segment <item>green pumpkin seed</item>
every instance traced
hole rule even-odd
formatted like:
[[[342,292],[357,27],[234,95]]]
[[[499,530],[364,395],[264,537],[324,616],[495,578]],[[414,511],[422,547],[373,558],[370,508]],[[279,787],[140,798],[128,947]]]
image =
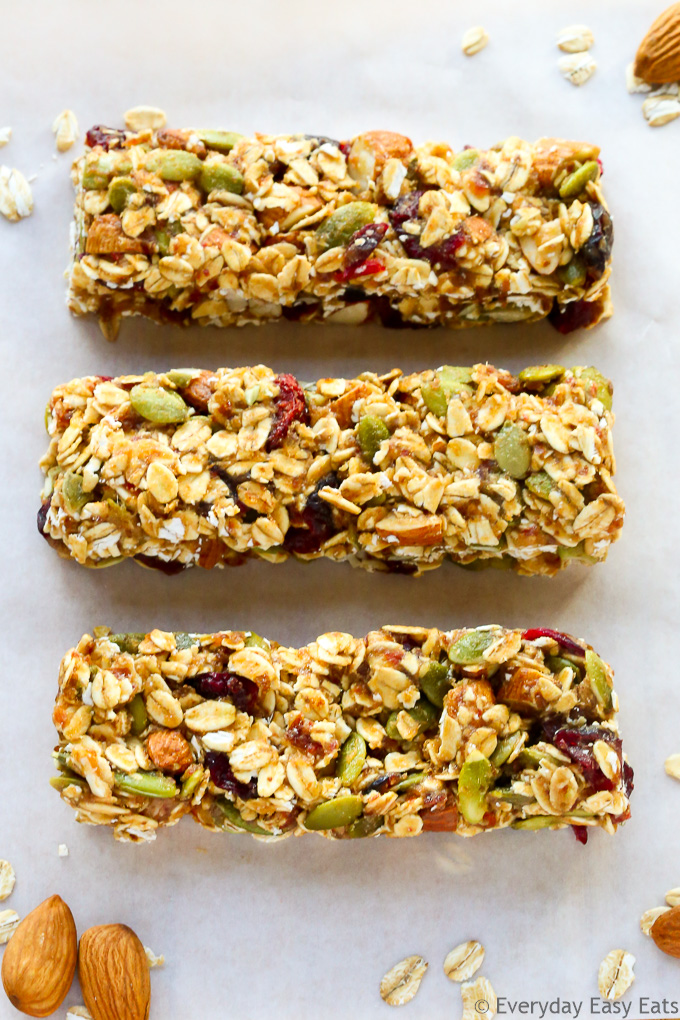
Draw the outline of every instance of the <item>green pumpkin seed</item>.
[[[108,186],[108,175],[99,171],[94,167],[86,167],[83,172],[82,181],[82,187],[86,190],[105,190]]]
[[[189,407],[177,392],[160,387],[148,385],[135,385],[130,392],[130,399],[133,409],[144,418],[156,424],[168,424],[184,421],[189,415]]]
[[[195,179],[201,171],[203,163],[195,154],[182,150],[165,150],[152,153],[147,159],[145,165],[147,170],[158,175],[164,180],[178,182]]]
[[[585,367],[577,367],[572,370],[577,378],[585,379],[595,386],[595,395],[607,410],[612,410],[612,399],[613,389],[611,381],[604,376],[598,369],[592,366]]]
[[[523,478],[529,471],[531,462],[531,447],[526,434],[518,425],[511,423],[505,423],[499,432],[494,444],[494,454],[500,469],[515,479]]]
[[[121,652],[133,654],[138,651],[139,646],[146,636],[144,633],[134,633],[125,633],[110,635],[107,639],[117,645]]]
[[[575,546],[571,547],[563,546],[559,546],[557,552],[561,560],[567,560],[574,559],[584,563],[593,564],[597,562],[597,558],[585,553],[585,546],[584,542],[580,542]]]
[[[348,827],[346,834],[348,838],[366,838],[374,835],[383,824],[384,820],[383,816],[377,815],[366,815],[359,818]]]
[[[573,672],[578,681],[581,679],[581,672],[577,664],[561,656],[545,656],[545,663],[554,675],[558,675],[564,668],[570,668]]]
[[[140,772],[130,774],[118,772],[114,773],[114,786],[123,792],[155,798],[175,798],[178,794],[177,784],[172,778],[156,772]]]
[[[363,801],[360,795],[345,795],[322,803],[311,810],[304,823],[305,828],[311,831],[326,830],[345,827],[353,822],[361,815],[363,808]]]
[[[439,714],[435,708],[428,700],[421,698],[414,708],[407,710],[407,713],[418,726],[417,735],[425,731],[432,726],[437,725],[439,718]],[[391,712],[385,725],[385,729],[388,736],[392,739],[402,741],[405,739],[399,731],[397,724],[397,719],[401,710],[396,710]]]
[[[383,441],[390,437],[390,432],[383,420],[373,416],[365,416],[360,419],[356,429],[356,437],[364,458],[371,464]]]
[[[537,365],[527,367],[521,371],[518,376],[520,383],[525,384],[544,384],[560,377],[564,374],[565,370],[564,366],[553,364],[546,365]]]
[[[522,740],[522,734],[518,733],[507,737],[499,739],[495,749],[490,758],[491,763],[497,768],[506,763]]]
[[[89,789],[87,782],[80,777],[74,774],[69,775],[63,774],[62,775],[51,777],[49,781],[50,785],[55,789],[61,792],[70,786],[76,786],[84,790]]]
[[[365,740],[358,733],[354,732],[344,741],[339,756],[336,771],[336,777],[340,779],[343,786],[351,786],[361,774],[367,754],[367,748]]]
[[[424,771],[420,771],[407,774],[392,789],[397,792],[401,792],[421,783],[428,773]]]
[[[528,490],[544,499],[548,500],[550,495],[557,487],[553,479],[544,470],[536,473],[529,475],[525,481],[525,485]]]
[[[197,645],[199,641],[199,636],[196,634],[192,634],[184,632],[174,632],[175,641],[177,650],[187,650]]]
[[[422,691],[431,704],[440,709],[443,707],[445,696],[451,686],[451,682],[449,675],[448,667],[446,663],[432,662],[429,666],[425,674],[420,678],[420,686]]]
[[[131,196],[137,192],[137,188],[133,181],[128,177],[116,177],[111,182],[108,193],[108,199],[109,203],[116,213],[120,214],[126,207]]]
[[[218,130],[206,130],[197,132],[198,137],[207,148],[216,150],[222,152],[229,152],[244,135],[233,132]]]
[[[168,222],[161,227],[157,227],[154,232],[160,255],[167,256],[170,252],[170,246],[173,238],[183,231],[182,224],[178,221],[171,222],[173,223]]]
[[[219,799],[215,801],[215,805],[224,816],[227,823],[237,828],[254,835],[267,836],[272,836],[270,832],[253,822],[244,820],[235,805],[225,799]]]
[[[456,155],[453,160],[452,164],[453,170],[462,171],[468,169],[478,161],[479,157],[478,151],[474,149],[466,149]]]
[[[191,799],[198,788],[205,774],[205,770],[200,766],[195,766],[193,771],[182,781],[179,800],[187,800]]]
[[[587,274],[586,265],[580,257],[576,255],[565,265],[558,269],[558,275],[565,285],[574,288],[582,287],[585,283]]]
[[[460,811],[468,824],[477,825],[482,821],[487,809],[486,795],[495,773],[493,766],[485,757],[477,760],[465,762],[461,768],[458,780],[458,800]]]
[[[522,806],[531,803],[536,799],[531,796],[514,792],[511,787],[504,788],[502,787],[496,787],[490,791],[490,795],[495,798],[517,806]]]
[[[470,367],[453,366],[445,365],[438,369],[436,373],[445,391],[450,395],[454,393],[465,392],[472,392],[472,371]]]
[[[362,227],[373,222],[377,208],[374,204],[365,202],[352,202],[335,210],[316,230],[316,240],[319,253],[335,247],[347,245],[354,233]]]
[[[521,752],[517,759],[521,766],[527,768],[536,768],[540,766],[543,761],[547,760],[556,764],[562,764],[558,758],[554,757],[545,751],[534,747],[525,747]]]
[[[575,197],[581,193],[588,182],[597,179],[599,172],[599,167],[597,161],[591,160],[584,163],[574,171],[566,176],[560,185],[559,190],[560,197],[564,199]]]
[[[244,179],[242,174],[233,166],[223,163],[204,163],[199,178],[199,186],[207,193],[217,190],[230,192],[236,194],[242,194],[244,186]]]
[[[94,498],[91,493],[87,493],[83,491],[83,481],[82,476],[74,472],[67,471],[63,477],[62,486],[62,496],[65,508],[70,515],[75,515],[80,513],[84,506]]]
[[[421,387],[421,393],[428,410],[439,417],[444,417],[447,412],[448,402],[446,394],[441,386],[436,387],[426,384]]]
[[[531,817],[514,822],[511,827],[517,829],[536,830],[544,828],[553,828],[565,823],[560,818],[553,816],[531,816]]]
[[[165,374],[170,382],[178,388],[186,388],[191,382],[191,381],[201,374],[201,370],[188,368],[182,369],[174,369],[169,371]]]
[[[267,651],[269,651],[271,647],[269,641],[258,634],[254,632],[250,632],[246,637],[244,643],[246,647],[258,647]]]
[[[140,736],[144,731],[148,724],[148,717],[145,704],[144,699],[141,693],[137,693],[133,698],[129,704],[129,709],[131,717],[131,730],[134,736]]]
[[[611,711],[613,703],[612,690],[609,684],[607,673],[602,659],[592,649],[587,649],[585,655],[585,661],[586,675],[592,690],[598,702],[605,712]]]
[[[497,634],[489,630],[472,630],[458,639],[449,649],[448,656],[451,662],[461,665],[468,665],[483,663],[483,652],[497,639]]]

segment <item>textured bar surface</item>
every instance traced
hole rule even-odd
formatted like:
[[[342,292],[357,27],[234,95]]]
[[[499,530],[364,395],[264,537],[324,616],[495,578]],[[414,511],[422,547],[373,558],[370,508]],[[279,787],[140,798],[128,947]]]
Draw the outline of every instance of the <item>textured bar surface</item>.
[[[85,637],[62,660],[54,720],[61,739],[54,753],[61,774],[51,781],[83,822],[113,826],[117,839],[153,839],[157,828],[189,814],[209,829],[243,830],[268,839],[317,830],[333,839],[375,835],[412,836],[429,829],[469,835],[509,826],[531,829],[572,825],[583,842],[591,825],[613,832],[628,816],[633,774],[623,755],[616,722],[617,703],[611,668],[584,642],[549,629],[509,630],[495,626],[447,631],[417,627],[384,627],[359,640],[345,633],[328,633],[303,648],[288,648],[245,631],[205,635],[164,633],[113,635],[104,627]]]
[[[89,566],[102,566],[130,557],[171,572],[196,564],[207,567],[239,563],[251,555],[279,562],[288,557],[348,559],[365,568],[415,573],[438,566],[447,557],[458,563],[512,567],[525,574],[553,574],[574,558],[589,563],[604,559],[623,522],[624,506],[613,485],[611,385],[596,369],[532,366],[515,377],[485,364],[469,368],[450,367],[405,376],[396,370],[381,378],[368,372],[356,379],[323,379],[304,388],[292,375],[276,375],[264,366],[212,372],[184,369],[157,375],[77,379],[55,390],[46,411],[51,444],[42,464],[47,477],[37,525],[59,552]]]
[[[137,133],[97,127],[88,132],[85,154],[74,166],[76,212],[69,303],[74,314],[97,313],[107,336],[114,339],[122,316],[140,314],[161,321],[225,326],[264,322],[280,318],[357,324],[374,318],[388,325],[463,326],[492,321],[509,322],[550,317],[561,332],[590,326],[611,313],[608,284],[613,228],[600,188],[599,148],[590,144],[546,137],[532,144],[513,136],[491,150],[464,149],[456,153],[444,142],[415,147],[406,136],[375,130],[345,142],[309,135],[243,137],[226,132],[164,129]]]

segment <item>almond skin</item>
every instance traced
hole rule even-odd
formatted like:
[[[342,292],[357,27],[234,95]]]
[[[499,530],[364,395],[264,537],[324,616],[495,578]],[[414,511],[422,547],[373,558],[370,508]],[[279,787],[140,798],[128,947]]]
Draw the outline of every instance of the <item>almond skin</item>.
[[[665,10],[652,25],[639,46],[634,63],[634,74],[648,84],[659,84],[680,81],[680,3],[675,3]]]
[[[150,985],[149,966],[143,945],[135,933],[127,926],[120,923],[89,928],[81,937],[78,953],[79,978],[85,1004],[95,1020],[148,1020],[150,1004]]]
[[[24,918],[7,945],[2,962],[2,982],[8,998],[19,1011],[34,1017],[45,1017],[55,1012],[64,1000],[72,984],[77,960],[77,933],[72,913],[64,901],[56,894],[43,902]]]
[[[680,958],[680,904],[665,912],[658,917],[652,926],[650,934],[658,948],[668,955]]]

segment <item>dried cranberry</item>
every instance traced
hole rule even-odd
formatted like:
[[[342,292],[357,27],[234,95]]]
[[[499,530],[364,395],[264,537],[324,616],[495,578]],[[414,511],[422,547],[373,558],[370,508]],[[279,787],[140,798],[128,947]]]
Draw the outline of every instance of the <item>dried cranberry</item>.
[[[457,253],[466,241],[466,235],[461,227],[454,234],[437,244],[426,247],[422,247],[418,236],[410,234],[402,228],[403,224],[418,217],[419,203],[424,191],[414,191],[397,200],[394,207],[389,213],[390,221],[409,258],[428,260],[431,264],[436,265],[444,271],[452,270],[457,264]]]
[[[285,536],[283,546],[290,553],[301,555],[307,555],[317,552],[323,544],[336,533],[332,510],[330,505],[318,495],[318,490],[326,486],[337,487],[340,482],[336,474],[332,473],[322,478],[317,484],[316,490],[308,497],[304,508],[300,514],[304,527],[293,526],[289,528]]]
[[[239,782],[234,775],[227,753],[209,751],[205,755],[204,763],[210,772],[210,778],[214,785],[245,800],[257,797],[257,780],[253,779],[246,783]]]
[[[585,649],[566,634],[549,628],[533,628],[525,631],[522,635],[523,640],[532,641],[542,637],[547,637],[555,641],[566,651],[582,658],[585,656]]]
[[[365,261],[383,239],[388,229],[388,224],[384,223],[370,223],[359,229],[351,238],[344,257],[344,264],[347,271]]]
[[[275,418],[266,445],[267,452],[280,447],[283,443],[293,422],[298,421],[308,425],[309,419],[309,414],[303,389],[297,379],[292,374],[283,374],[275,377],[275,381],[279,388],[279,393],[275,400]]]
[[[229,672],[224,672],[206,672],[187,679],[186,682],[196,689],[201,696],[207,699],[230,698],[237,709],[253,715],[258,697],[258,687],[253,681]]]
[[[90,147],[94,147],[98,145],[108,151],[110,147],[116,143],[120,145],[124,143],[126,136],[125,132],[117,129],[109,128],[103,125],[96,125],[89,129],[86,135],[86,145]]]
[[[620,739],[616,738],[608,731],[598,727],[582,728],[565,728],[555,730],[553,736],[548,738],[554,746],[569,756],[571,760],[581,768],[586,783],[596,792],[614,790],[615,784],[602,771],[595,757],[592,749],[595,742],[599,740],[607,742],[615,751],[621,760],[622,754],[622,744]],[[545,728],[548,732],[554,728],[550,726]]]
[[[134,556],[135,561],[149,568],[157,570],[168,576],[176,575],[186,569],[185,564],[177,561],[166,561],[159,558],[142,554]]]
[[[579,250],[579,254],[588,268],[588,274],[591,280],[597,280],[603,275],[610,257],[613,244],[613,223],[611,217],[605,208],[598,202],[590,201],[590,205],[593,217],[593,228],[587,241]]]
[[[370,258],[365,261],[353,267],[334,273],[334,279],[338,282],[346,282],[349,280],[371,275],[375,275],[383,271],[385,267],[384,263],[379,258]]]
[[[321,308],[321,302],[304,300],[294,301],[292,305],[282,307],[282,314],[284,318],[290,321],[307,321],[316,318]]]
[[[405,321],[399,309],[390,303],[390,299],[385,296],[374,296],[371,300],[372,306],[376,313],[381,323],[385,328],[394,329],[421,329],[430,328],[430,324],[410,321]]]
[[[572,829],[576,838],[578,842],[584,845],[587,843],[588,837],[588,829],[586,826],[576,825],[572,825]]]
[[[548,316],[548,320],[557,331],[564,335],[568,334],[578,329],[587,328],[595,323],[600,317],[602,313],[602,306],[599,300],[591,301],[581,300],[568,303],[562,306],[555,302]]]
[[[285,732],[285,737],[288,742],[305,753],[315,758],[321,758],[325,753],[322,745],[311,737],[309,731],[310,725],[309,721],[298,715],[287,728]]]
[[[351,142],[347,141],[342,141],[339,146],[340,150],[346,157],[349,155],[351,148]]]
[[[51,501],[49,498],[42,503],[37,515],[37,526],[40,534],[45,535],[46,518],[50,508]]]
[[[626,797],[630,797],[630,796],[634,789],[634,771],[631,765],[626,761],[624,761],[623,768],[623,781],[622,783],[623,791]]]
[[[406,222],[418,217],[420,199],[425,192],[422,190],[415,190],[397,199],[395,204],[389,212],[389,216],[390,222],[395,231]]]

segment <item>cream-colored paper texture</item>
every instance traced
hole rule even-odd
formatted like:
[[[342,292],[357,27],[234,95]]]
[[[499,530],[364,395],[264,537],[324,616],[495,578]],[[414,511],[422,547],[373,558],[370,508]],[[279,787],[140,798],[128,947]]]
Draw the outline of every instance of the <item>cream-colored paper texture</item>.
[[[669,1006],[651,1014],[653,1001],[680,999],[680,961],[663,956],[639,930],[638,917],[680,882],[680,786],[663,773],[664,758],[680,749],[678,477],[679,385],[678,245],[680,121],[654,130],[642,118],[640,97],[626,94],[625,67],[663,2],[635,0],[481,0],[477,3],[389,0],[214,2],[3,2],[1,8],[0,121],[14,129],[0,160],[34,179],[35,212],[19,224],[0,221],[0,279],[2,540],[0,726],[0,855],[15,864],[17,887],[5,905],[23,914],[55,891],[71,904],[79,929],[112,921],[127,922],[167,964],[152,973],[152,1020],[387,1017],[378,989],[383,974],[402,957],[421,953],[431,966],[408,1010],[410,1019],[461,1016],[460,991],[443,975],[443,960],[453,945],[476,937],[487,947],[483,969],[499,996],[499,1014],[540,1016],[539,1001],[564,1015],[605,1015],[597,989],[598,964],[612,948],[636,955],[636,983],[625,998],[630,1017],[674,1015]],[[583,848],[569,832],[505,832],[469,840],[433,833],[411,840],[326,841],[312,836],[267,846],[241,835],[210,835],[187,819],[146,847],[117,844],[107,830],[80,826],[48,784],[55,733],[50,719],[61,654],[97,623],[123,630],[248,628],[287,643],[304,643],[326,629],[363,633],[386,622],[447,626],[487,623],[555,627],[587,638],[615,668],[625,746],[637,773],[632,818],[613,838],[597,831]],[[74,376],[263,362],[302,378],[472,363],[480,359],[516,370],[542,361],[596,365],[614,380],[619,488],[629,507],[623,534],[604,566],[571,569],[553,580],[444,567],[421,578],[369,574],[333,563],[266,565],[166,577],[131,564],[92,572],[60,559],[37,534],[44,407],[53,386]],[[590,139],[602,145],[606,192],[615,218],[614,317],[597,330],[562,337],[548,325],[487,327],[461,332],[276,326],[239,331],[183,330],[130,319],[116,344],[107,344],[94,321],[72,319],[63,301],[73,194],[68,169],[92,123],[120,125],[124,110],[141,103],[163,106],[172,126],[222,127],[243,132],[320,132],[339,138],[377,128],[401,131],[415,139],[487,146],[509,134]],[[557,31],[576,22],[593,28],[598,72],[580,89],[560,77]],[[76,111],[82,136],[70,153],[57,154],[50,125],[64,107]],[[476,23],[488,29],[490,44],[473,58],[461,54],[462,33]],[[17,1015],[0,998],[0,1018]],[[83,1001],[75,984],[67,1003]]]

